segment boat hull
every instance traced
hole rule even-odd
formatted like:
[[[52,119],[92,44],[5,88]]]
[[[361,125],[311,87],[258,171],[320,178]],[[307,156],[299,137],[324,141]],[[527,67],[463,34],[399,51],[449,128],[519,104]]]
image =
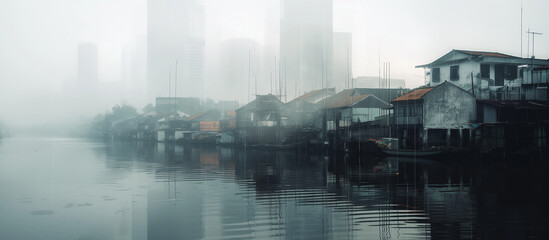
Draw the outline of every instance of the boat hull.
[[[433,156],[438,155],[442,153],[442,151],[423,151],[403,150],[394,150],[384,149],[382,150],[385,154],[395,156],[404,156],[411,157],[415,156],[418,157]]]

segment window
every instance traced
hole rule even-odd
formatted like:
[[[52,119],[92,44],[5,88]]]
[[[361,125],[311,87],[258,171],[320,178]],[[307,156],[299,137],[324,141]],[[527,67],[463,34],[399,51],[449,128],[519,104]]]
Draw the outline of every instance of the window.
[[[440,68],[432,68],[431,77],[432,78],[432,82],[436,83],[440,82]]]
[[[409,112],[408,116],[411,117],[415,116],[415,108],[412,106],[409,107]]]
[[[515,80],[517,77],[517,66],[511,65],[506,65],[505,67],[504,78],[507,80]]]
[[[451,66],[450,69],[450,80],[455,81],[459,80],[459,65],[454,65],[456,66]]]
[[[486,64],[481,64],[480,66],[481,78],[490,78],[490,65]]]
[[[397,116],[400,117],[404,117],[405,107],[399,106],[401,107],[396,108],[397,112]]]

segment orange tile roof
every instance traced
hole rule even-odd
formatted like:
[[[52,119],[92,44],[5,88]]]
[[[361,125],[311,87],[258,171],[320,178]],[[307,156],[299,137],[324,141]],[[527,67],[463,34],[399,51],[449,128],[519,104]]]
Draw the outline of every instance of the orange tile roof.
[[[394,99],[391,101],[402,101],[417,100],[422,98],[423,96],[434,88],[421,88],[423,89],[418,89],[408,93],[404,94],[404,95]]]

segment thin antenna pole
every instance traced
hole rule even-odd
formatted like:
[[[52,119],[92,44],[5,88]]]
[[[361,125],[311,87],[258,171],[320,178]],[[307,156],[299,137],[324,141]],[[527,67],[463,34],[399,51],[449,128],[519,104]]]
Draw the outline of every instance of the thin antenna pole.
[[[389,67],[388,74],[388,89],[391,89],[391,82],[390,84],[391,78],[391,62],[388,62]]]
[[[381,68],[380,55],[380,51],[378,47],[378,88],[382,87],[381,86]]]
[[[532,46],[532,57],[535,57],[535,51],[534,53],[535,47],[535,35],[542,35],[542,33],[534,32],[532,32],[533,43]]]
[[[247,92],[248,98],[248,104],[249,102],[250,87],[251,77],[251,50],[249,50],[249,61],[248,82]]]
[[[176,60],[175,76],[174,84],[175,90],[174,96],[176,100],[177,98],[177,82],[178,78],[177,80],[178,61]]]
[[[274,73],[273,71],[274,75],[274,79],[275,83],[277,78],[278,80],[280,77],[280,72],[277,77],[277,59],[275,54],[274,59]],[[273,93],[272,86],[271,84],[271,94]],[[279,67],[279,72],[280,70],[280,65]]]
[[[348,89],[350,84],[349,81],[350,83],[349,74],[349,68],[348,70],[349,66],[349,48],[347,45],[347,75]]]
[[[257,66],[255,62],[254,63],[254,80],[255,94],[257,97]],[[256,46],[254,42],[254,58],[256,55]]]
[[[284,90],[285,96],[284,94],[285,98],[285,103],[287,103],[287,80],[285,76],[284,79]],[[280,70],[280,66],[279,67],[279,72]],[[279,73],[279,77],[280,79],[280,75]],[[278,64],[280,65],[280,63]]]
[[[528,32],[527,37],[528,37],[527,40],[527,59],[529,56],[529,38],[530,34],[529,36],[530,30],[530,28],[528,28],[527,34]]]
[[[532,57],[535,57],[534,47],[535,45],[534,46],[535,40],[535,35],[542,35],[543,33],[538,32],[534,32],[530,31],[530,29],[529,27],[527,33],[530,34],[532,34]],[[529,39],[528,37],[528,41],[529,43]]]
[[[177,80],[178,61],[176,60],[175,74],[174,85],[175,90],[174,91],[174,105],[175,107],[173,108],[177,108],[177,82],[178,78]]]
[[[280,78],[280,74],[279,73],[278,80],[279,100],[283,101],[282,100],[282,82]],[[276,63],[276,55],[275,57],[275,65]],[[280,70],[280,67],[279,68]]]

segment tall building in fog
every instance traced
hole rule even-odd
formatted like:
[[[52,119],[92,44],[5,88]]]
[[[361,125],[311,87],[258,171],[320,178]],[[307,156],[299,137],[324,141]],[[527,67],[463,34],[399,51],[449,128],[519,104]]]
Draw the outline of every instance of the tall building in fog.
[[[333,79],[331,87],[335,87],[339,90],[353,87],[352,80],[352,42],[352,34],[348,32],[333,32]]]
[[[227,100],[232,100],[236,98],[239,100],[245,100],[247,95],[252,93],[246,93],[248,86],[247,81],[251,81],[250,86],[255,89],[255,81],[254,77],[261,76],[259,66],[261,65],[257,58],[258,53],[253,50],[259,49],[259,44],[252,39],[244,38],[238,38],[236,39],[230,39],[226,40],[221,43],[218,67],[219,77],[221,81],[219,87],[225,90],[219,95],[219,98]]]
[[[96,45],[89,43],[82,43],[78,45],[78,53],[77,51],[78,59],[77,58],[78,66],[78,85],[83,86],[93,86],[97,85],[98,77],[98,50]]]
[[[125,99],[130,101],[130,103],[140,106],[147,104],[147,91],[146,93],[147,85],[147,37],[143,35],[141,36],[137,36],[135,39],[124,46],[122,51],[121,68],[121,77],[124,87]]]
[[[196,0],[148,0],[147,9],[147,84],[149,99],[160,96],[174,96],[176,93],[178,97],[204,97],[204,76],[205,54],[204,31],[204,7]],[[177,82],[175,82],[176,62],[177,60]]]
[[[332,0],[281,0],[281,7],[280,38],[280,58],[281,62],[280,66],[284,73],[287,85],[285,88],[288,96],[299,96],[301,93],[324,87],[332,87],[334,84],[332,80],[333,59],[332,36],[333,38],[332,15]]]

